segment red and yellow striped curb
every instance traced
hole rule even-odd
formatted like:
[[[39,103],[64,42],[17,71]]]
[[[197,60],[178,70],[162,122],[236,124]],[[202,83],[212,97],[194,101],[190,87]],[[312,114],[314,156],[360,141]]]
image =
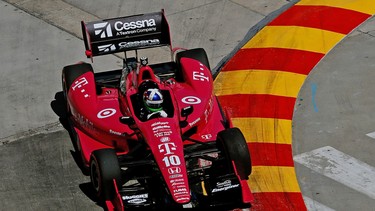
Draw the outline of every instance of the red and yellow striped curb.
[[[253,172],[248,183],[253,192],[255,199],[252,210],[306,210],[302,196],[295,173],[292,152],[292,119],[295,102],[298,94],[307,76],[320,60],[339,42],[349,33],[375,13],[375,0],[302,0],[280,15],[261,30],[238,51],[223,67],[215,80],[215,91],[223,107],[229,111],[234,125],[242,130],[247,141],[252,156]]]

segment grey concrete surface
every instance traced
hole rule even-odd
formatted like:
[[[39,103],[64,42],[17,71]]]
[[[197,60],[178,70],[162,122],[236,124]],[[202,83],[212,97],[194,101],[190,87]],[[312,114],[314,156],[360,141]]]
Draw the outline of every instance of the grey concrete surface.
[[[375,99],[374,95],[375,85],[374,81],[375,75],[375,33],[374,18],[372,18],[347,37],[330,52],[315,68],[311,73],[299,93],[293,119],[293,151],[296,155],[326,146],[330,146],[375,168],[375,140],[365,135],[375,131]],[[297,163],[296,171],[303,194],[335,210],[374,210],[375,200],[357,190],[347,187],[336,181],[323,176]],[[316,95],[311,91],[315,85]],[[356,169],[349,169],[350,172]]]
[[[69,137],[65,131],[61,131],[47,134],[41,134],[25,138],[0,147],[0,173],[1,177],[0,181],[0,195],[1,203],[0,210],[8,211],[13,210],[49,210],[53,211],[58,210],[104,210],[91,199],[89,177],[84,176],[76,164],[71,153],[72,147]]]
[[[0,76],[1,92],[0,99],[1,105],[0,120],[0,140],[7,137],[15,135],[22,132],[35,129],[57,121],[56,116],[50,108],[50,103],[57,91],[61,90],[61,70],[66,65],[75,63],[79,61],[86,61],[84,54],[84,47],[81,41],[75,37],[49,24],[18,9],[7,3],[0,1],[0,25],[2,29],[0,39],[0,49],[2,50],[0,60]],[[96,69],[112,68],[116,66],[117,57],[102,57],[97,59],[94,65]]]

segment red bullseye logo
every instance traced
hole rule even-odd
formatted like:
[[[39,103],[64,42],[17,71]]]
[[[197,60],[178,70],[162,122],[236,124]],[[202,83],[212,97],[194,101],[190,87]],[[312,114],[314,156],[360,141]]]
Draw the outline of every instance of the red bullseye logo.
[[[187,96],[183,98],[182,97],[182,102],[188,104],[193,104],[191,105],[196,104],[202,103],[201,102],[201,101],[198,97],[192,96]]]
[[[98,111],[97,117],[100,119],[107,118],[115,114],[116,112],[116,110],[111,108],[106,108],[108,109],[104,109],[99,112]]]

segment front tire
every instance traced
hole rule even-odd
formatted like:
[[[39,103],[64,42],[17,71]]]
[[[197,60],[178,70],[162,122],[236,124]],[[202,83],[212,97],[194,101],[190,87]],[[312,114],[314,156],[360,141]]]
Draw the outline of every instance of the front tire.
[[[96,194],[99,200],[112,200],[115,196],[115,187],[113,181],[114,178],[118,186],[121,185],[121,171],[118,160],[115,150],[111,149],[101,149],[93,152],[91,156],[90,163],[90,179]]]
[[[218,133],[217,137],[218,141],[218,146],[219,150],[223,153],[226,159],[229,166],[232,166],[232,161],[233,161],[240,179],[243,180],[248,179],[248,177],[252,171],[251,159],[247,144],[245,139],[241,131],[237,128],[229,128]]]

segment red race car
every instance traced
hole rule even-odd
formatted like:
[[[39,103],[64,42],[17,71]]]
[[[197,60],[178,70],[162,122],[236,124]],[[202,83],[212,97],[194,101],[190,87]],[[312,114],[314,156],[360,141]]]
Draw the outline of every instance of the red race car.
[[[153,13],[110,19],[86,23],[81,22],[87,57],[91,59],[95,56],[124,52],[123,69],[94,73],[91,65],[83,62],[64,67],[62,71],[62,85],[67,111],[67,117],[73,136],[72,141],[76,152],[80,154],[83,166],[89,173],[98,200],[105,201],[108,210],[127,210],[138,209],[157,210],[190,208],[224,210],[239,208],[249,208],[253,199],[247,180],[252,168],[249,151],[243,135],[238,128],[234,128],[226,112],[221,108],[217,99],[213,92],[213,79],[206,53],[200,48],[175,52],[171,47],[169,28],[163,11]],[[149,65],[148,57],[138,57],[139,50],[159,47],[167,48],[171,53],[171,61]]]

